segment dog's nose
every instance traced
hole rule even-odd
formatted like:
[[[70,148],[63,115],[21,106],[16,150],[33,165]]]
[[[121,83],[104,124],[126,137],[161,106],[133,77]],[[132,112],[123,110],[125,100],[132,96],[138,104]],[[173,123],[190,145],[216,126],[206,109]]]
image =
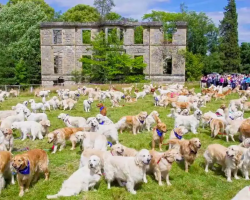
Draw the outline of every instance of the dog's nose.
[[[90,164],[90,167],[93,167],[93,164]]]

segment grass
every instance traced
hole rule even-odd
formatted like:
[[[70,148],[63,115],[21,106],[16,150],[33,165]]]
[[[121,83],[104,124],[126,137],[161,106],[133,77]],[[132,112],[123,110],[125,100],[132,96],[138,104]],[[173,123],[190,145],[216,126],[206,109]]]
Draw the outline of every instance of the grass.
[[[147,175],[148,183],[136,186],[137,195],[131,195],[125,189],[120,187],[114,182],[111,189],[107,191],[107,185],[103,177],[98,187],[97,191],[91,191],[87,193],[82,193],[76,196],[67,198],[59,198],[59,199],[82,200],[104,200],[108,199],[121,200],[131,200],[135,199],[154,200],[168,199],[175,200],[194,200],[199,199],[228,200],[235,196],[238,191],[249,184],[249,181],[246,181],[242,178],[238,180],[233,179],[233,183],[228,183],[224,175],[219,168],[215,171],[210,170],[207,175],[204,171],[204,161],[203,154],[208,144],[217,143],[227,146],[234,144],[238,144],[238,142],[232,142],[226,143],[224,137],[220,136],[215,139],[210,138],[210,130],[199,128],[199,135],[194,135],[190,133],[184,136],[185,140],[195,137],[199,137],[202,143],[202,147],[198,154],[198,157],[190,169],[189,173],[185,173],[183,163],[179,164],[174,163],[170,175],[171,186],[164,185],[160,187],[152,175]],[[79,146],[73,151],[70,150],[71,146],[69,142],[64,150],[55,154],[51,154],[51,149],[52,145],[47,143],[46,139],[41,141],[37,140],[33,142],[27,139],[24,143],[19,140],[15,140],[15,147],[18,148],[28,147],[32,149],[39,148],[47,150],[49,155],[50,163],[49,167],[50,171],[50,180],[46,183],[43,177],[36,183],[32,186],[30,190],[22,199],[34,200],[46,199],[46,195],[51,194],[56,194],[59,190],[64,180],[68,178],[78,168],[81,151]],[[167,125],[169,130],[166,139],[169,137],[169,134],[173,127],[174,119],[165,117],[170,113],[170,108],[165,109],[161,107],[154,107],[152,95],[147,95],[144,100],[140,100],[134,104],[126,104],[122,102],[124,106],[120,108],[111,108],[108,100],[105,104],[108,108],[108,117],[117,122],[122,116],[129,115],[135,115],[142,111],[146,111],[149,113],[156,109],[160,113],[160,117]],[[125,132],[119,136],[120,142],[125,145],[139,150],[143,148],[151,149],[151,132],[144,132],[135,136],[129,132]],[[96,102],[92,105],[91,113],[84,113],[82,103],[85,97],[81,97],[75,108],[71,111],[64,112],[73,116],[80,116],[87,117],[94,116],[100,112],[95,106]],[[17,200],[22,198],[18,197],[19,190],[17,182],[15,185],[9,185],[2,191],[1,200]],[[34,97],[32,94],[24,93],[18,98],[12,98],[2,103],[1,108],[3,110],[11,109],[11,106]],[[63,111],[58,110],[47,113],[52,125],[50,128],[51,131],[58,128],[64,127],[64,123],[56,117]],[[202,112],[215,111],[223,103],[228,103],[230,99],[239,97],[236,95],[230,95],[223,101],[213,101],[208,104],[206,108],[202,108]],[[250,113],[246,113],[244,117],[250,117]],[[108,86],[99,86],[107,90]],[[38,101],[42,100],[39,98],[34,98]],[[17,131],[15,137],[20,135]],[[200,90],[196,89],[197,93]],[[18,152],[14,152],[16,155]]]

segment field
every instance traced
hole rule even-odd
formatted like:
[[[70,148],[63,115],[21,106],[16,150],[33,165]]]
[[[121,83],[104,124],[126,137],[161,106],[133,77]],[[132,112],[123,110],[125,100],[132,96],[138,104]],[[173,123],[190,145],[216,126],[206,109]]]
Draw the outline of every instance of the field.
[[[78,196],[59,199],[82,200],[105,200],[109,199],[120,200],[143,200],[164,200],[170,199],[173,200],[195,200],[197,199],[230,200],[237,192],[250,183],[242,178],[238,180],[233,179],[233,183],[228,183],[224,175],[218,166],[216,171],[210,171],[207,175],[204,171],[204,162],[203,153],[208,145],[214,143],[219,143],[228,146],[232,144],[238,144],[239,142],[234,143],[232,142],[226,143],[224,137],[220,136],[215,139],[211,139],[209,129],[198,128],[199,135],[193,135],[191,132],[184,136],[185,140],[195,137],[199,137],[202,143],[202,147],[195,162],[190,168],[189,173],[185,173],[183,163],[180,164],[174,163],[170,175],[170,181],[173,185],[168,187],[165,183],[160,187],[152,175],[147,175],[148,183],[136,186],[137,195],[131,195],[123,188],[119,187],[117,183],[112,184],[111,190],[107,190],[107,185],[103,177],[96,191],[91,191],[87,193],[82,193]],[[79,146],[73,151],[70,150],[71,146],[68,142],[66,148],[61,152],[55,154],[51,154],[51,150],[52,144],[48,144],[46,138],[42,141],[37,140],[33,142],[28,139],[24,142],[15,139],[15,147],[18,148],[28,147],[32,149],[36,148],[40,148],[48,151],[50,162],[49,168],[50,170],[50,180],[46,183],[42,175],[40,180],[30,188],[30,191],[24,195],[23,199],[32,200],[39,200],[46,199],[46,195],[51,194],[56,194],[59,190],[63,181],[69,177],[78,168],[81,151]],[[165,141],[166,141],[173,127],[174,119],[165,116],[170,113],[170,106],[166,109],[161,107],[154,107],[152,95],[147,95],[144,100],[140,99],[136,104],[127,104],[122,102],[123,107],[119,108],[111,108],[108,99],[105,104],[108,108],[108,117],[117,122],[122,116],[129,115],[135,115],[142,111],[146,111],[149,113],[156,109],[160,114],[160,118],[167,124],[169,132],[166,135]],[[119,136],[120,143],[139,150],[143,148],[151,149],[151,137],[152,133],[145,131],[135,136],[129,132],[125,132]],[[71,111],[64,112],[73,116],[81,116],[86,117],[96,116],[99,112],[95,101],[93,105],[90,113],[83,112],[83,107],[82,102],[85,97],[81,97],[75,108]],[[21,199],[18,196],[19,190],[17,182],[15,185],[9,185],[2,191],[1,200],[14,200]],[[6,101],[1,104],[1,110],[9,110],[14,105],[33,98],[33,94],[24,93],[18,98],[12,98]],[[50,130],[64,127],[64,123],[56,117],[64,111],[58,110],[57,111],[47,112],[49,118],[51,122]],[[208,107],[200,109],[204,112],[215,111],[223,103],[228,103],[229,99],[238,98],[238,95],[234,94],[227,97],[225,101],[213,101],[206,106]],[[15,137],[19,137],[21,133],[15,132]],[[109,86],[99,86],[103,89],[107,89]],[[244,117],[250,117],[250,113],[246,113]],[[38,101],[41,101],[41,98],[34,98]],[[197,87],[196,92],[200,92]],[[13,152],[14,155],[19,152]]]

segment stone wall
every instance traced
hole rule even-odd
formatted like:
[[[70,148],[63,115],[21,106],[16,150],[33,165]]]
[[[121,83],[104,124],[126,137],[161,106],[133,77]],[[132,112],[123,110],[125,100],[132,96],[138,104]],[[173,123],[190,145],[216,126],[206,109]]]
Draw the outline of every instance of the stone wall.
[[[79,60],[84,55],[92,55],[92,52],[88,50],[91,46],[82,43],[82,30],[91,30],[91,39],[93,40],[95,36],[99,31],[100,29],[111,28],[122,28],[124,31],[124,48],[127,54],[131,55],[132,57],[141,55],[144,59],[144,62],[148,65],[144,71],[148,78],[156,81],[167,82],[175,81],[178,82],[185,82],[185,60],[179,53],[180,50],[186,50],[186,23],[177,23],[177,30],[173,37],[173,43],[165,45],[163,42],[162,24],[158,22],[107,22],[103,24],[93,23],[67,23],[57,22],[53,23],[42,23],[40,32],[41,36],[41,47],[42,79],[42,84],[53,84],[53,80],[57,80],[59,77],[63,77],[66,82],[65,84],[72,84],[71,77],[71,72],[74,70],[81,70],[82,64]],[[164,55],[168,55],[172,60],[172,75],[167,75],[163,74],[163,59]],[[143,35],[143,44],[134,44],[134,28],[137,26],[144,26]],[[60,74],[54,74],[54,56],[58,56],[62,57],[62,70]],[[53,30],[62,30],[62,44],[53,44]]]

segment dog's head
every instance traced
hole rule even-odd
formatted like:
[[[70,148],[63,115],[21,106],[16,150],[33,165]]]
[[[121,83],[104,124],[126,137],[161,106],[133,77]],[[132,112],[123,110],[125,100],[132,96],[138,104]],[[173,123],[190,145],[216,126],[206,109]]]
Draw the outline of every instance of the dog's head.
[[[6,128],[2,130],[3,133],[5,137],[5,139],[9,140],[13,137],[13,133],[12,129]]]
[[[17,122],[13,122],[11,125],[11,129],[13,130],[18,129],[18,123]]]
[[[167,131],[167,127],[165,123],[158,123],[157,125],[157,129],[164,133],[168,132]]]
[[[76,133],[75,134],[75,135],[78,141],[83,141],[86,137],[86,136],[85,132],[80,131]]]
[[[30,103],[34,103],[36,101],[34,99],[30,99],[29,102]]]
[[[200,120],[202,115],[202,111],[198,109],[194,112],[194,117],[195,115],[196,119]]]
[[[140,112],[138,115],[138,119],[141,121],[145,121],[145,120],[147,117],[147,112]]]
[[[23,105],[27,106],[28,105],[28,101],[24,101],[23,104]]]
[[[91,127],[98,127],[99,125],[99,123],[97,119],[95,118],[94,118],[90,120],[90,123]]]
[[[156,111],[152,111],[150,115],[159,117],[161,115]]]
[[[226,153],[228,157],[233,158],[237,158],[238,155],[240,151],[240,147],[237,145],[232,145],[228,147]]]
[[[250,146],[250,138],[246,138],[242,143],[242,146],[246,148],[249,148]]]
[[[179,126],[179,127],[174,129],[174,130],[178,135],[182,136],[187,133],[188,133],[188,129],[187,128],[183,126]]]
[[[12,160],[12,165],[15,169],[19,170],[23,169],[28,166],[28,160],[25,156],[21,155],[17,155],[13,157]]]
[[[92,155],[89,159],[89,164],[88,165],[90,169],[94,169],[95,171],[98,170],[98,172],[101,165],[101,161],[99,157],[95,155]]]
[[[58,132],[52,132],[50,133],[49,133],[47,137],[48,137],[48,143],[51,143],[55,140],[56,136],[55,134],[58,134]]]
[[[97,106],[98,107],[100,108],[104,106],[102,103],[98,103]]]
[[[136,165],[142,166],[141,167],[145,165],[149,165],[151,160],[151,156],[149,151],[145,149],[140,150],[138,153],[137,153],[135,157],[135,161]]]
[[[88,98],[88,101],[91,105],[94,101],[93,98]]]
[[[112,146],[111,149],[112,154],[116,156],[123,156],[125,149],[123,145],[120,144],[116,144]]]
[[[66,118],[67,114],[63,113],[62,113],[58,115],[58,119],[64,120]]]
[[[163,154],[163,158],[165,158],[168,162],[173,163],[175,161],[179,162],[183,159],[181,154],[179,150],[179,149],[174,148],[169,150]]]
[[[40,124],[45,127],[50,127],[50,125],[51,125],[49,120],[44,120],[40,121]]]
[[[220,107],[220,109],[225,110],[227,108],[226,104],[222,104]]]
[[[189,140],[189,147],[191,150],[192,151],[195,153],[197,153],[198,149],[202,148],[201,147],[201,143],[199,139],[200,138],[191,138],[193,139]]]

